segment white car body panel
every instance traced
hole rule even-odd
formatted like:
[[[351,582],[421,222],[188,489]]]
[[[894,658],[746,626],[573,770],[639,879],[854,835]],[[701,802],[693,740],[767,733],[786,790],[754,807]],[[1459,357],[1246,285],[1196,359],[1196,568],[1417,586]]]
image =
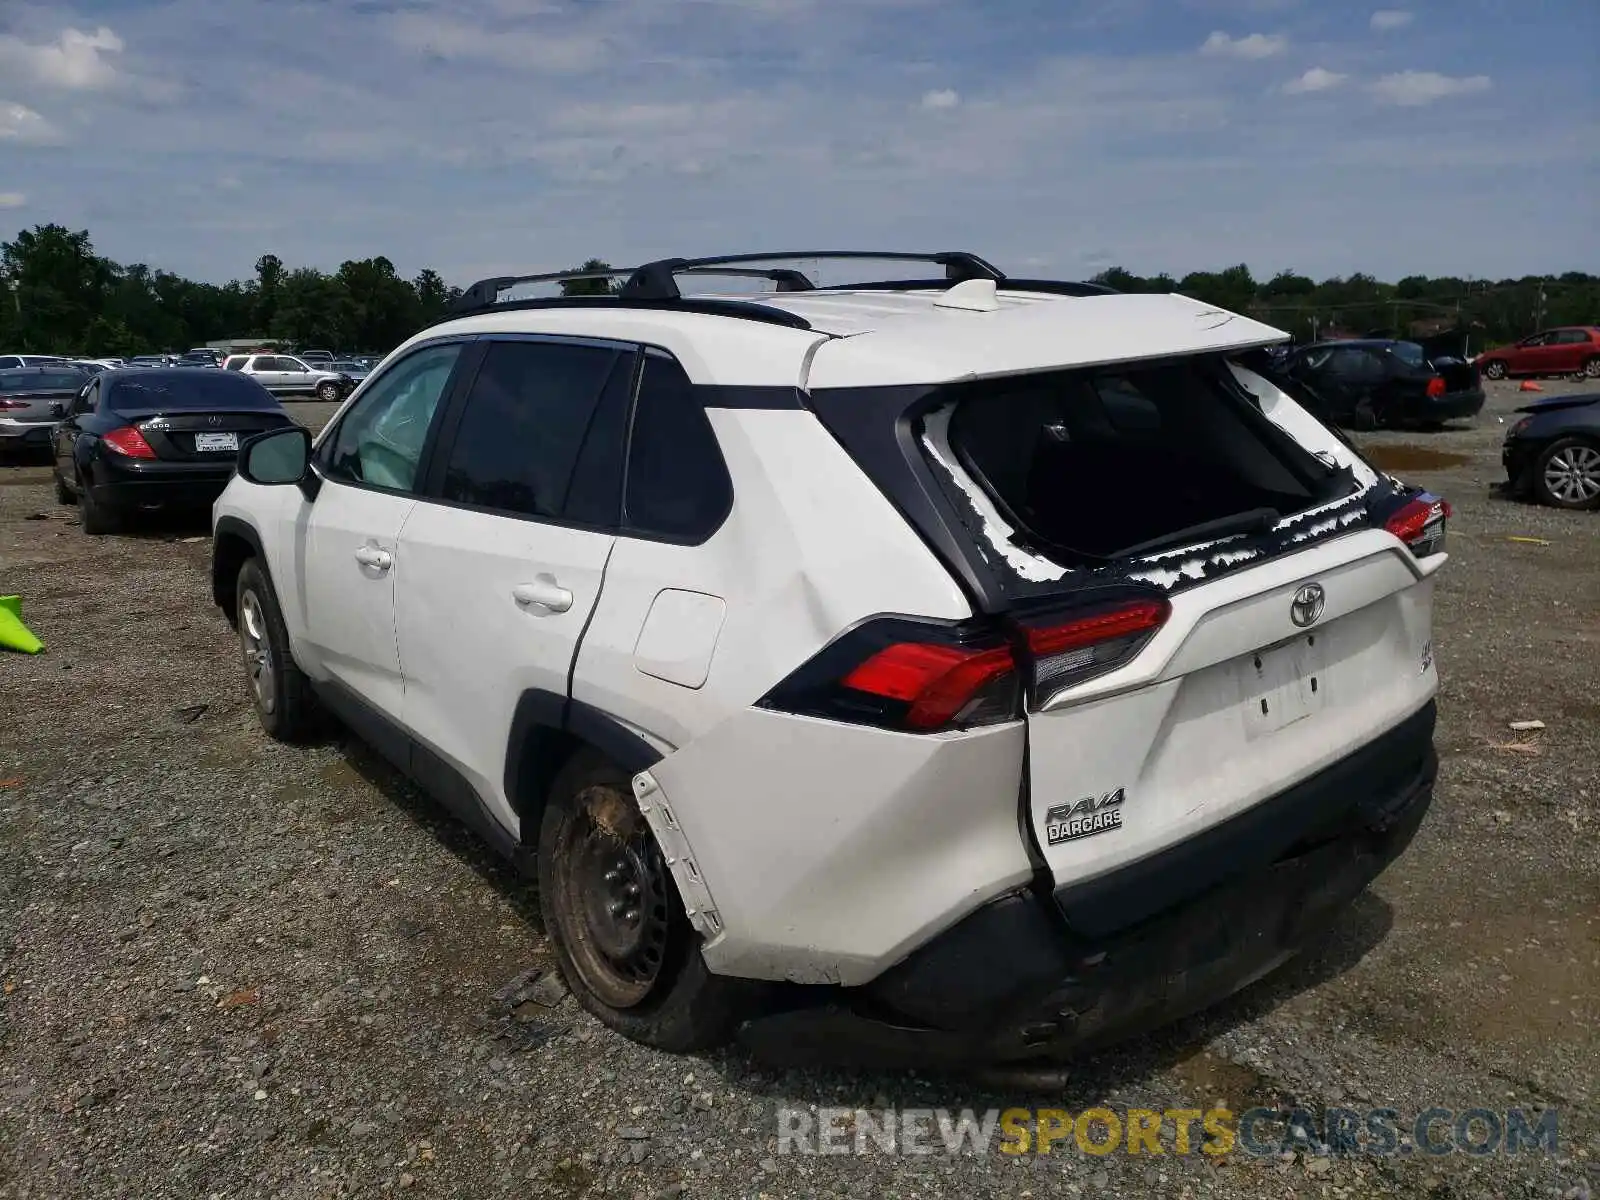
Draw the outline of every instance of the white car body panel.
[[[373,372],[374,377],[392,360],[417,343],[445,336],[503,333],[533,333],[597,337],[656,346],[673,355],[694,383],[724,386],[798,386],[808,351],[825,339],[824,335],[775,324],[740,322],[739,337],[727,338],[728,318],[687,311],[614,308],[591,311],[574,307],[504,311],[463,317],[444,326],[425,329],[396,350]]]
[[[627,537],[618,538],[606,574],[604,594],[580,650],[571,696],[652,734],[657,743],[681,747],[754,702],[844,629],[876,613],[900,612],[956,621],[970,615],[971,607],[947,572],[813,417],[802,411],[714,410],[709,415],[734,482],[735,508],[718,532],[701,546],[682,546]],[[727,608],[706,684],[690,689],[647,674],[634,662],[639,635],[661,588],[683,588],[724,599]]]
[[[1021,721],[953,735],[926,737],[748,708],[650,769],[673,809],[716,906],[723,931],[702,948],[708,967],[715,972],[762,979],[855,985],[871,979],[927,937],[949,926],[981,903],[1030,879],[1033,869],[1016,828],[1024,734]]]
[[[297,660],[312,677],[338,681],[380,711],[398,713],[404,691],[395,628],[396,581],[405,574],[397,549],[401,530],[417,503],[413,498],[327,482],[314,503],[306,502],[297,489],[286,489],[302,502],[305,534],[286,561],[271,562],[276,579],[283,575],[300,582],[302,642],[295,647]],[[361,563],[356,554],[368,550],[389,554],[391,565],[386,569]],[[281,596],[286,579],[277,584]]]
[[[520,825],[504,785],[505,754],[518,700],[526,689],[564,696],[578,643],[598,595],[614,536],[438,504],[419,503],[400,538],[399,556],[406,585],[397,593],[396,618],[405,684],[400,721],[466,778],[495,819],[515,834]],[[519,602],[515,592],[542,579],[570,593],[570,606],[561,612],[544,604]]]
[[[1437,691],[1438,677],[1431,646],[1432,581],[1392,534],[1365,530],[1178,593],[1167,622],[1131,664],[1052,697],[1030,717],[1030,794],[1035,834],[1058,885],[1086,880],[1136,861],[1228,818],[1316,773],[1423,707]],[[1051,845],[1047,831],[1051,807],[1123,791],[1119,828]],[[1312,628],[1298,629],[1289,617],[1296,588],[1313,580],[1326,588],[1326,609]],[[1271,658],[1297,658],[1284,686],[1316,678],[1316,692],[1277,695]],[[1271,711],[1257,719],[1263,700]]]
[[[817,349],[808,374],[809,388],[926,385],[1032,372],[1264,346],[1286,340],[1285,332],[1179,295],[1118,295],[1043,299],[986,313],[938,308],[928,299],[925,313],[885,321],[877,329],[831,340]],[[782,295],[773,304],[795,303]]]

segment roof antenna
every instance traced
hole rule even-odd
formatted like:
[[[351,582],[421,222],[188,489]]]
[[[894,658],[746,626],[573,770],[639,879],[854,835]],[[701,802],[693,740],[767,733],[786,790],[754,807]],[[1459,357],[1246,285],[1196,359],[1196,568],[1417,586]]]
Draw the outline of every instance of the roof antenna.
[[[973,278],[958,283],[945,291],[933,301],[935,307],[972,311],[987,312],[997,311],[1000,307],[997,297],[996,283],[993,279]]]

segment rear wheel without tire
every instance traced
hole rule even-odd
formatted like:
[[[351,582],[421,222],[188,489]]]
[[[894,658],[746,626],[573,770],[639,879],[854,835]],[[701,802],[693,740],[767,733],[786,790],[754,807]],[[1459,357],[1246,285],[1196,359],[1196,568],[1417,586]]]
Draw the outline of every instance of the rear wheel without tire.
[[[705,1049],[727,1041],[737,1020],[740,983],[709,973],[661,852],[631,792],[629,777],[598,755],[585,750],[567,764],[555,781],[540,825],[537,861],[540,902],[546,930],[564,977],[582,1006],[604,1023],[635,1040],[677,1053]]]
[[[275,593],[258,559],[250,558],[241,569],[236,583],[236,616],[242,656],[254,707],[265,731],[276,740],[287,742],[301,741],[314,730],[314,702],[307,679],[293,662],[286,630]]]
[[[1533,485],[1539,500],[1551,506],[1575,510],[1600,509],[1600,444],[1581,438],[1573,437],[1556,440],[1539,456],[1533,471]]]

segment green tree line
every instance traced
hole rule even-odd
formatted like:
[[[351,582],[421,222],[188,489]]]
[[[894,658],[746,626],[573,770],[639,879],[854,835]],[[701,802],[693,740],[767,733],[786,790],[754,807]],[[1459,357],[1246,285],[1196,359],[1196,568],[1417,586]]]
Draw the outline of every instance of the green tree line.
[[[428,268],[412,279],[401,278],[386,257],[346,261],[332,274],[310,267],[290,268],[270,252],[259,257],[253,278],[220,284],[198,282],[139,263],[124,266],[96,254],[88,232],[48,223],[25,230],[0,245],[0,351],[116,355],[178,350],[224,338],[270,338],[298,346],[382,352],[444,315],[460,291]],[[1492,281],[1411,276],[1390,284],[1361,273],[1318,281],[1289,269],[1259,282],[1244,263],[1216,272],[1141,277],[1119,266],[1103,271],[1094,279],[1124,292],[1179,292],[1219,307],[1248,314],[1290,332],[1298,339],[1382,331],[1400,336],[1469,337],[1474,350],[1554,324],[1600,324],[1600,277],[1582,273]],[[603,280],[581,280],[562,285],[567,295],[603,294],[617,285]],[[606,271],[606,262],[589,258],[578,270]]]
[[[1247,314],[1288,332],[1301,341],[1322,337],[1374,333],[1403,337],[1470,338],[1473,350],[1515,339],[1541,328],[1559,325],[1600,325],[1600,277],[1580,272],[1493,281],[1413,275],[1388,284],[1362,272],[1318,281],[1292,270],[1282,271],[1265,281],[1257,281],[1246,264],[1240,264],[1219,272],[1195,272],[1176,279],[1169,275],[1142,277],[1117,266],[1095,275],[1094,280],[1123,292],[1177,292],[1231,311]]]

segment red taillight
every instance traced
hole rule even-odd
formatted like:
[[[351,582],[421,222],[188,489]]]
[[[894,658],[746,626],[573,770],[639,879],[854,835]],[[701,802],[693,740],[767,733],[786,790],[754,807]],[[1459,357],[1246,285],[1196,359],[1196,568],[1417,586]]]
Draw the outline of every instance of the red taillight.
[[[927,730],[943,727],[960,717],[970,718],[980,714],[993,686],[1014,671],[1014,661],[1008,647],[979,650],[956,646],[905,642],[893,644],[881,650],[855,668],[841,681],[844,687],[908,704],[902,723],[910,729]]]
[[[1442,549],[1446,526],[1452,511],[1449,501],[1426,494],[1407,503],[1386,520],[1385,529],[1405,543],[1419,556],[1434,553]]]
[[[141,459],[154,459],[158,456],[140,431],[132,426],[124,426],[103,434],[102,439],[110,449],[124,456]]]
[[[1427,395],[1431,398],[1436,398],[1441,397],[1446,394],[1447,389],[1445,381],[1442,377],[1436,376],[1429,380],[1426,389]]]
[[[1033,663],[1034,696],[1037,701],[1127,663],[1166,621],[1171,611],[1167,600],[1142,599],[1065,620],[1043,624],[1024,624],[1024,630]]]
[[[900,617],[879,617],[854,627],[818,652],[762,698],[760,706],[788,713],[919,734],[1015,721],[1019,717],[1021,684],[1008,634],[988,620],[958,625]]]

